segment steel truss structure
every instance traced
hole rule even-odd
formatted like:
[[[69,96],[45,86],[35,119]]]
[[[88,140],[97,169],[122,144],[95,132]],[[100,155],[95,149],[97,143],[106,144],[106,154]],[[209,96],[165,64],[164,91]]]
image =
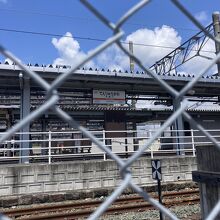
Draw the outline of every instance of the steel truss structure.
[[[150,67],[151,70],[156,73],[160,75],[168,74],[169,75],[177,75],[178,73],[177,69],[185,63],[190,60],[197,56],[198,56],[211,60],[212,58],[208,55],[211,54],[215,53],[215,51],[212,51],[204,50],[204,47],[210,39],[203,31],[201,31],[195,35],[181,45],[164,57],[158,61],[154,62],[156,63]],[[213,24],[209,24],[205,29],[208,33],[213,35]],[[202,55],[201,52],[205,53],[207,54],[207,56]]]

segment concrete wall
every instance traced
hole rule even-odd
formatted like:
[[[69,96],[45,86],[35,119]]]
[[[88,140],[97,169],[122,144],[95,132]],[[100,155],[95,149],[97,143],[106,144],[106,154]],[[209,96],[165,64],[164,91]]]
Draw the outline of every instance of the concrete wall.
[[[58,163],[49,165],[47,164],[37,164],[15,165],[0,165],[0,196],[13,195],[31,194],[38,193],[63,192],[71,190],[85,190],[103,188],[110,188],[114,187],[120,183],[120,179],[118,165],[113,161],[110,160],[106,161],[88,161],[65,163]],[[176,180],[185,181],[193,180],[192,179],[191,171],[197,169],[196,158],[190,157],[182,158],[173,157],[175,158],[163,158],[161,162],[163,177],[163,182],[178,181]],[[152,179],[151,160],[143,158],[134,162],[131,168],[134,182],[142,186],[146,186],[153,183]]]

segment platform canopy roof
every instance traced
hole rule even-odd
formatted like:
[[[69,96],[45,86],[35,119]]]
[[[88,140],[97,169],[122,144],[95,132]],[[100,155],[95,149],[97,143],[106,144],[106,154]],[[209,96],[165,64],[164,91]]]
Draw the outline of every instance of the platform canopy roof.
[[[142,72],[133,73],[112,71],[85,69],[78,69],[59,87],[59,91],[75,91],[92,90],[93,88],[98,89],[121,90],[126,91],[126,94],[141,95],[151,95],[166,96],[170,94],[165,89],[160,86],[158,82],[146,73]],[[18,74],[23,73],[23,77],[26,77],[26,73],[16,65],[0,64],[0,94],[8,94],[19,93],[21,88],[21,78]],[[201,78],[189,92],[188,96],[207,97],[218,96],[220,93],[220,76],[206,76]],[[56,79],[59,75],[70,69],[66,68],[59,68],[51,66],[26,66],[31,70],[36,72],[49,83]],[[192,74],[183,75],[175,74],[166,74],[158,76],[174,88],[179,91],[196,76]],[[31,79],[31,91],[43,91],[42,87]]]

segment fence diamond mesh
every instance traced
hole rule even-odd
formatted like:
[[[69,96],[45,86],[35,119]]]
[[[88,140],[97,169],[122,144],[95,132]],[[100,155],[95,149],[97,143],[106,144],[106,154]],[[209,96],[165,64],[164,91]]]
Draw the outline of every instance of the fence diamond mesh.
[[[28,76],[47,92],[47,101],[34,111],[30,113],[27,117],[20,121],[13,127],[7,130],[7,132],[0,138],[0,142],[4,142],[16,132],[35,119],[39,117],[49,109],[55,112],[56,115],[73,127],[78,129],[80,131],[93,142],[111,158],[117,163],[120,169],[120,173],[122,180],[121,184],[114,191],[89,218],[91,220],[96,219],[103,214],[106,210],[127,187],[130,187],[156,208],[171,219],[178,219],[174,214],[156,200],[151,197],[147,192],[145,192],[137,185],[132,180],[132,174],[130,170],[131,164],[141,156],[141,155],[161,134],[170,125],[181,115],[193,126],[200,130],[218,148],[220,149],[220,147],[215,138],[214,138],[185,111],[187,104],[187,100],[185,100],[184,96],[198,81],[220,58],[220,53],[216,54],[216,56],[205,69],[198,74],[179,91],[176,90],[163,80],[156,74],[145,67],[143,63],[135,56],[122,46],[120,40],[124,34],[123,30],[121,29],[126,22],[131,17],[150,2],[149,0],[144,0],[140,1],[123,15],[121,17],[116,23],[110,22],[105,16],[86,0],[81,0],[81,3],[85,5],[94,15],[110,29],[112,30],[113,35],[103,43],[92,51],[89,55],[67,71],[58,76],[51,84],[47,82],[37,74],[22,64],[16,56],[8,51],[4,46],[0,46],[0,51],[5,57],[9,58],[21,68],[27,76]],[[68,78],[72,74],[80,67],[107,48],[115,43],[122,51],[133,59],[136,64],[147,74],[148,74],[176,100],[179,101],[181,100],[181,104],[165,122],[160,128],[147,142],[144,147],[135,152],[127,161],[123,160],[109,149],[84,127],[77,123],[78,122],[55,104],[59,101],[59,96],[57,90]],[[218,44],[220,43],[220,39],[217,38],[209,33],[178,0],[171,0],[172,3],[189,19],[210,38]],[[220,200],[206,219],[213,219],[218,215],[220,208]],[[0,216],[0,219],[6,219],[8,218]]]

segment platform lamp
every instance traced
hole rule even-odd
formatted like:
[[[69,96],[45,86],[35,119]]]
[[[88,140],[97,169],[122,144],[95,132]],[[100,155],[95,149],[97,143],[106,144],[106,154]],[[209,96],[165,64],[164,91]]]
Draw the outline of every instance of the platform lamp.
[[[19,74],[19,81],[20,89],[22,90],[24,85],[23,78],[23,73],[21,71]]]

